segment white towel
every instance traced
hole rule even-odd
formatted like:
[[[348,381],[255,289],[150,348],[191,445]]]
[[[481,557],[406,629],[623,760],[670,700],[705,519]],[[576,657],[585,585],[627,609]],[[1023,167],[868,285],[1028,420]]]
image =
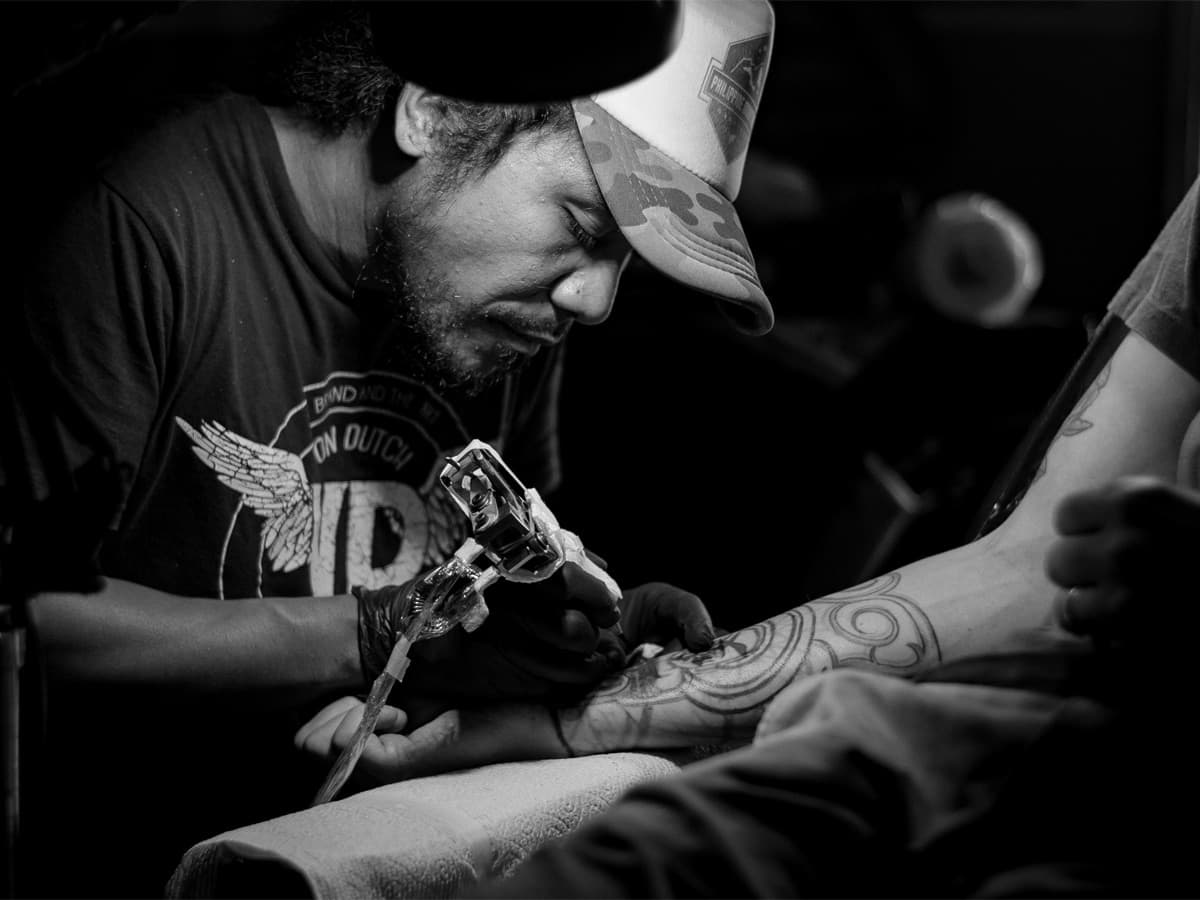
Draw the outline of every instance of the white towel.
[[[505,875],[543,843],[566,834],[607,807],[632,785],[678,772],[678,765],[665,757],[646,753],[614,753],[570,759],[507,763],[385,785],[341,800],[226,832],[195,845],[184,856],[167,886],[167,897],[206,897],[249,894],[245,874],[253,867],[256,893],[280,896],[299,893],[301,881],[315,898],[382,897],[450,897],[482,877]]]

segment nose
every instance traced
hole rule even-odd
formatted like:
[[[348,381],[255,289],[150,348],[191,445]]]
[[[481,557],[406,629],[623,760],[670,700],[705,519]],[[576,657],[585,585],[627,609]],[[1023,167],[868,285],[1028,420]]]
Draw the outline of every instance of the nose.
[[[575,319],[586,325],[600,324],[608,317],[612,310],[621,275],[631,255],[627,251],[619,256],[609,256],[605,258],[594,258],[575,268],[556,283],[551,290],[550,299],[554,306],[568,313]]]

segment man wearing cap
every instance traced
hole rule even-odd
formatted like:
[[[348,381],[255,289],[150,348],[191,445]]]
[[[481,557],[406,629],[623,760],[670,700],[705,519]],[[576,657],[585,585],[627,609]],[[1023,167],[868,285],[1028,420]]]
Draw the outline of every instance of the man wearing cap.
[[[351,6],[306,35],[259,98],[230,93],[200,102],[158,125],[110,161],[57,225],[29,269],[9,365],[14,404],[2,482],[13,501],[82,479],[99,448],[126,474],[114,523],[100,554],[104,585],[95,593],[45,592],[30,603],[50,684],[50,746],[88,745],[88,777],[66,781],[56,759],[40,826],[79,847],[84,861],[71,868],[88,894],[140,892],[146,882],[122,880],[111,842],[136,843],[151,884],[160,884],[189,841],[302,804],[320,783],[317,768],[298,774],[285,765],[292,732],[321,702],[371,684],[406,612],[403,585],[446,559],[466,538],[466,527],[436,481],[445,457],[477,437],[494,445],[525,484],[547,494],[560,480],[554,417],[563,339],[574,324],[597,324],[611,313],[620,275],[632,252],[689,286],[726,301],[736,322],[756,333],[770,328],[772,317],[733,206],[770,51],[773,19],[767,3],[684,3],[678,44],[666,63],[635,84],[571,103],[497,107],[454,100],[401,80],[372,54],[368,17]],[[493,587],[490,618],[477,632],[418,643],[401,702],[415,725],[449,707],[514,699],[556,699],[586,690],[623,661],[628,643],[676,638],[699,651],[712,641],[712,626],[699,599],[664,584],[629,589],[615,611],[596,578],[569,564],[550,584]],[[123,806],[135,830],[118,835],[64,806],[102,814]]]

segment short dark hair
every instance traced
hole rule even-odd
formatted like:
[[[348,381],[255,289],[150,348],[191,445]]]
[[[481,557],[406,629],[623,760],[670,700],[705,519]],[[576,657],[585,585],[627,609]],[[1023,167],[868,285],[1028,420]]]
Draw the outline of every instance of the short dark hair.
[[[404,80],[381,60],[374,48],[369,4],[353,2],[299,2],[278,22],[278,30],[268,42],[266,64],[262,67],[256,94],[266,103],[288,108],[323,137],[337,137],[351,130],[372,129],[398,96]],[[525,132],[568,129],[575,124],[569,103],[523,104],[489,104],[442,97],[439,106],[441,117],[435,131],[445,168],[465,178],[484,174],[500,160],[516,138]]]

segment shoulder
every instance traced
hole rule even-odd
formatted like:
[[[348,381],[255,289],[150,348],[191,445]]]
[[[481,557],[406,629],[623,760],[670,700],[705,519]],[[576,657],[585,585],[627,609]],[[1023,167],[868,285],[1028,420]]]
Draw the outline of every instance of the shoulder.
[[[1194,182],[1164,226],[1152,246],[1120,289],[1110,305],[1110,311],[1196,378],[1200,378],[1200,265],[1200,207],[1198,203],[1199,182]]]
[[[218,204],[222,196],[252,183],[271,160],[273,132],[264,109],[254,99],[234,94],[224,94],[214,98],[193,102],[163,118],[130,140],[99,169],[100,181],[151,222],[161,218],[181,219]]]

